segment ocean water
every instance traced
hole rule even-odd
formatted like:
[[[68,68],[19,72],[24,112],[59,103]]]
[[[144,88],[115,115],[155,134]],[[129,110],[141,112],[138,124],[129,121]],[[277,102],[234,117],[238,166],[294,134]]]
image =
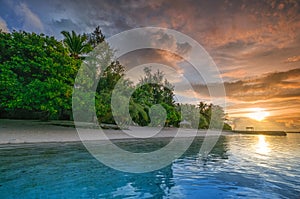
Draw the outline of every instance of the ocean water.
[[[288,136],[238,135],[221,137],[209,156],[205,158],[199,156],[199,151],[203,138],[197,138],[185,154],[164,168],[156,171],[140,174],[125,173],[108,167],[101,163],[88,153],[82,143],[52,143],[5,145],[0,145],[0,198],[126,198],[261,198],[268,198],[272,199],[281,198],[300,198],[300,134],[288,134]],[[167,139],[154,140],[150,139],[144,141],[136,140],[115,141],[117,145],[127,150],[138,152],[144,150],[149,151],[157,149],[171,141]]]

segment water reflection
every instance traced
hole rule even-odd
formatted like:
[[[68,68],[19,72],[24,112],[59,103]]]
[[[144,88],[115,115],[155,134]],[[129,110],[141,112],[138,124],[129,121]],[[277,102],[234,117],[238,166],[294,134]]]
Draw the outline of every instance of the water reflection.
[[[3,174],[0,178],[0,198],[7,198],[7,196],[16,196],[23,194],[24,198],[29,197],[33,194],[33,197],[45,194],[50,197],[57,195],[63,198],[71,195],[78,198],[93,198],[102,197],[107,198],[122,197],[126,196],[131,197],[145,198],[149,197],[160,198],[173,194],[178,195],[180,191],[175,183],[174,176],[174,168],[183,172],[209,169],[209,162],[214,162],[227,157],[226,152],[226,142],[224,137],[221,137],[210,155],[205,159],[199,156],[199,151],[204,138],[196,138],[186,152],[178,159],[169,165],[162,169],[148,173],[138,174],[126,173],[112,169],[100,163],[90,155],[80,143],[65,143],[21,145],[16,147],[0,148],[0,170]],[[143,151],[151,151],[156,150],[165,145],[171,140],[167,139],[161,139],[144,141],[146,140],[119,141],[118,145],[128,150]],[[200,173],[196,173],[194,178],[201,177]],[[158,161],[164,157],[156,157]],[[181,142],[186,142],[183,138]]]
[[[263,155],[267,155],[270,151],[269,144],[266,140],[266,137],[263,135],[258,135],[258,143],[256,145],[256,152]]]
[[[90,155],[80,143],[69,143],[41,144],[0,147],[0,198],[39,198],[145,198],[245,198],[249,197],[256,198],[295,198],[300,195],[300,185],[298,180],[300,176],[299,166],[300,162],[300,135],[292,137],[248,136],[231,136],[221,137],[207,158],[199,157],[199,152],[203,139],[197,138],[183,155],[164,168],[153,172],[140,174],[125,173],[110,168],[100,163]],[[169,140],[162,140],[136,141],[122,141],[117,143],[125,149],[136,151],[152,151],[166,144]],[[162,157],[157,157],[158,162]]]
[[[119,187],[110,192],[100,195],[104,197],[113,197],[136,196],[139,198],[145,198],[149,197],[156,198],[167,198],[177,196],[175,197],[183,198],[187,195],[183,189],[185,188],[178,184],[177,179],[182,177],[184,179],[187,173],[192,180],[203,178],[203,172],[210,171],[211,168],[220,161],[229,157],[226,153],[228,149],[227,145],[227,141],[225,137],[221,137],[208,157],[200,157],[199,152],[204,138],[195,138],[188,150],[179,158],[164,168],[156,171],[142,174],[135,174],[120,172],[115,170],[111,170],[111,174],[114,176],[118,176],[125,175],[126,177],[118,181]],[[135,150],[135,152],[151,151],[156,150],[165,145],[171,140],[167,139],[153,140],[146,139],[149,141],[140,140],[114,142],[126,150]],[[185,138],[180,141],[185,142]],[[176,178],[174,175],[176,172]],[[159,161],[158,157],[157,161]]]

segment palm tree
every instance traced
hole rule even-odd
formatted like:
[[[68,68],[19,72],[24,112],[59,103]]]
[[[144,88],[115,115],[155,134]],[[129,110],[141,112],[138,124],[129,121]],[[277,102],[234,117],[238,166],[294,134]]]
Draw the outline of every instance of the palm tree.
[[[139,124],[140,125],[144,126],[148,124],[149,120],[149,118],[147,112],[145,110],[144,106],[143,106],[140,104],[135,102],[134,100],[130,99],[129,111],[133,121]]]
[[[205,129],[209,127],[209,125],[211,118],[211,114],[212,104],[207,104],[203,102],[200,102],[198,105],[200,116],[199,128],[203,129],[204,127]]]
[[[65,37],[63,41],[65,45],[66,45],[69,51],[71,56],[77,59],[79,59],[79,57],[82,53],[86,53],[90,51],[91,51],[91,46],[87,41],[87,37],[84,33],[84,35],[76,34],[73,30],[71,35],[70,32],[64,31],[62,31],[61,34]]]

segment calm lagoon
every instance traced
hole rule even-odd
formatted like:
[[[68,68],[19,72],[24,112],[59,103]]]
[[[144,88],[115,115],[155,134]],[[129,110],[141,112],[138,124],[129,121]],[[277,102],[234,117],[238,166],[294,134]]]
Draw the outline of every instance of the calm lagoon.
[[[203,138],[197,138],[186,153],[166,167],[162,169],[148,173],[138,174],[126,173],[112,169],[102,164],[91,155],[80,142],[60,143],[46,143],[32,144],[0,145],[0,198],[273,198],[300,198],[300,134],[289,134],[285,136],[239,135],[222,136],[207,158],[202,158],[198,154]],[[169,139],[161,139],[133,140],[120,140],[114,142],[119,146],[127,150],[137,152],[153,151],[167,144]]]

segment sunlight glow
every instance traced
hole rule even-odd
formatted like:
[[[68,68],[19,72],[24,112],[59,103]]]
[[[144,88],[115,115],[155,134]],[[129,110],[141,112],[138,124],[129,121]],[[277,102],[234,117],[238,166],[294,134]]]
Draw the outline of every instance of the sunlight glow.
[[[268,111],[267,113],[264,109],[260,108],[254,108],[250,110],[252,111],[251,112],[247,114],[247,118],[248,117],[255,120],[260,121],[264,120],[266,117],[270,115]]]
[[[258,138],[259,139],[257,144],[256,147],[256,152],[260,154],[264,154],[264,155],[269,153],[270,151],[269,144],[266,142],[265,137],[264,135],[259,135]]]

